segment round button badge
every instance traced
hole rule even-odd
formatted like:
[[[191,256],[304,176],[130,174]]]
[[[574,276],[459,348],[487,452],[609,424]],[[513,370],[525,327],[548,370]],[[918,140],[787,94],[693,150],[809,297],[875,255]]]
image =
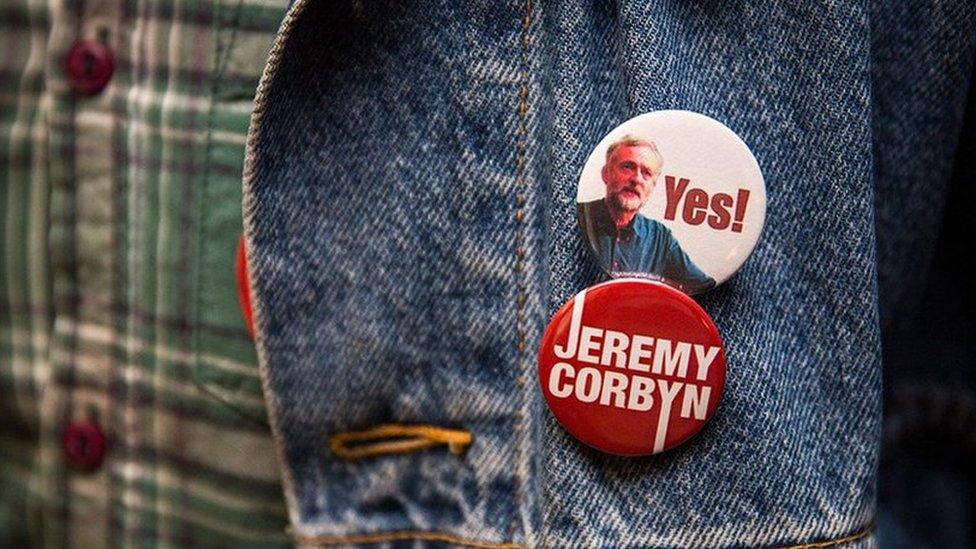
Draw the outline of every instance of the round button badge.
[[[244,236],[242,233],[238,241],[235,264],[238,297],[245,326],[252,339],[255,337],[255,333],[252,304],[250,293],[250,286],[247,269],[247,254]]]
[[[610,277],[638,277],[660,280],[689,294],[700,293],[720,284],[737,272],[755,247],[764,224],[766,205],[765,185],[759,165],[746,144],[732,130],[710,117],[689,111],[670,110],[647,113],[628,120],[610,132],[593,150],[580,176],[577,201],[580,226],[592,253]]]
[[[598,450],[624,456],[652,455],[673,448],[696,434],[713,415],[722,396],[725,379],[726,360],[722,341],[717,329],[705,311],[689,296],[665,284],[644,279],[618,279],[595,285],[580,292],[555,314],[543,336],[539,356],[539,381],[547,404],[558,421],[577,439]]]

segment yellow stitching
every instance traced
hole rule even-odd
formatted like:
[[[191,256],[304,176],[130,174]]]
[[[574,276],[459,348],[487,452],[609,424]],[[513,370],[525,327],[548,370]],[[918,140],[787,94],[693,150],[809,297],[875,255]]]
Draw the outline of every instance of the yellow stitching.
[[[839,538],[817,542],[779,547],[776,549],[819,549],[836,546],[842,544],[859,540],[871,534],[874,528],[874,524],[872,523],[861,530],[852,534]]]
[[[438,532],[403,531],[341,536],[305,536],[295,535],[296,543],[303,544],[332,545],[347,544],[368,544],[392,541],[418,540],[427,541],[435,541],[480,549],[522,549],[523,546],[509,543],[491,543],[464,539],[450,534]]]
[[[529,54],[532,5],[531,0],[526,0],[522,23],[522,29],[520,59],[521,64],[519,93],[517,109],[518,120],[516,146],[516,159],[515,218],[518,234],[515,249],[516,271],[516,335],[517,365],[521,367],[527,346],[525,328],[525,307],[527,299],[525,283],[526,273],[525,256],[526,258],[525,211],[526,199],[525,195],[526,179],[526,151],[528,135],[527,120],[529,93]],[[522,502],[522,481],[517,465],[515,471],[516,484],[512,496],[515,510],[508,530],[509,536],[513,537]],[[521,438],[525,422],[527,421],[524,402],[521,403],[514,429],[516,460],[521,464],[523,451]],[[525,371],[519,367],[519,372],[515,380],[515,386],[523,394],[526,383]]]
[[[386,424],[363,430],[339,432],[330,438],[330,450],[341,459],[353,460],[382,455],[413,452],[440,445],[446,445],[451,453],[461,455],[470,444],[473,438],[469,431],[443,428],[427,425]]]

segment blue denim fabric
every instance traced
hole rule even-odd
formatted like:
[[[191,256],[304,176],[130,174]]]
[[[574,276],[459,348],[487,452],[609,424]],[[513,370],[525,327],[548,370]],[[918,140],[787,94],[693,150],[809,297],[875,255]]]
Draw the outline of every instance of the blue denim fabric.
[[[245,219],[262,369],[296,535],[333,536],[400,531],[437,531],[473,541],[550,547],[775,546],[852,538],[851,545],[872,545],[876,477],[881,431],[881,359],[877,285],[874,165],[878,155],[876,103],[898,91],[873,89],[927,84],[897,71],[899,45],[886,69],[873,65],[874,54],[887,48],[871,21],[884,21],[894,43],[932,31],[896,7],[870,6],[867,1],[805,3],[628,1],[618,4],[563,2],[317,2],[298,0],[285,25],[258,93],[245,182]],[[550,416],[534,380],[537,343],[551,313],[579,290],[602,279],[578,229],[575,200],[577,175],[592,148],[607,131],[636,114],[663,108],[699,111],[728,125],[751,146],[767,182],[768,214],[763,238],[739,275],[698,299],[719,327],[727,346],[728,378],[721,408],[699,436],[670,453],[639,459],[605,456],[573,440]],[[327,440],[337,432],[391,422],[422,423],[470,429],[475,441],[463,457],[436,450],[346,463],[330,453]],[[898,245],[882,243],[882,265],[895,264]],[[885,231],[898,210],[885,210],[877,226]],[[879,198],[905,184],[892,179]]]

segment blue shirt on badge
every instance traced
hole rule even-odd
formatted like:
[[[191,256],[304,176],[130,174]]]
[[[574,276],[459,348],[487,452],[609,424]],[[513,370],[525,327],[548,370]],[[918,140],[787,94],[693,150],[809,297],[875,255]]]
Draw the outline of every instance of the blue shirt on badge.
[[[715,281],[699,269],[682,249],[670,230],[663,224],[638,213],[628,225],[618,229],[609,213],[603,198],[597,200],[578,204],[581,228],[598,257],[603,268],[615,277],[630,276],[658,278],[690,294],[703,292],[715,286]]]

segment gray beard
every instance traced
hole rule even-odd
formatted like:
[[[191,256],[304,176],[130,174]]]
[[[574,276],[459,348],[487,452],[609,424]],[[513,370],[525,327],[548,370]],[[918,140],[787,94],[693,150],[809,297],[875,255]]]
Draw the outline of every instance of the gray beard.
[[[636,212],[640,209],[642,205],[639,198],[623,198],[619,193],[611,196],[610,200],[612,208],[617,211],[623,213]]]

